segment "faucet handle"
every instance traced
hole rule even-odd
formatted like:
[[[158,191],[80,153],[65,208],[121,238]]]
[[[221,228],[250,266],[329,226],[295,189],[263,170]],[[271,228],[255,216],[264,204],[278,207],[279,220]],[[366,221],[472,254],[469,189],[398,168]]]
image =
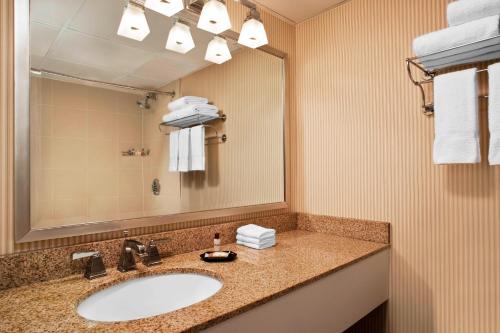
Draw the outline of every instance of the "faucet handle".
[[[85,277],[90,280],[107,275],[105,266],[103,262],[101,254],[97,251],[84,251],[82,252],[75,252],[71,254],[72,261],[81,260],[79,259],[89,258],[85,271],[84,276]]]
[[[146,251],[146,255],[143,259],[143,263],[147,266],[151,266],[156,265],[161,263],[161,258],[157,247],[154,240],[150,240],[147,246]]]

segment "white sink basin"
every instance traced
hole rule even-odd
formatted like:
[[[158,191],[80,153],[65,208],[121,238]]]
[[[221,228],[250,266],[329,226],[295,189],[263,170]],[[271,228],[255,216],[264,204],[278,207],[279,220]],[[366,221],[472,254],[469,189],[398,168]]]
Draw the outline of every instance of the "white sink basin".
[[[78,314],[87,319],[100,322],[113,322],[126,321],[146,318],[174,311],[202,301],[212,296],[220,290],[222,283],[217,279],[204,275],[185,273],[176,273],[161,275],[151,276],[130,280],[103,290],[92,295],[81,302],[77,308]]]

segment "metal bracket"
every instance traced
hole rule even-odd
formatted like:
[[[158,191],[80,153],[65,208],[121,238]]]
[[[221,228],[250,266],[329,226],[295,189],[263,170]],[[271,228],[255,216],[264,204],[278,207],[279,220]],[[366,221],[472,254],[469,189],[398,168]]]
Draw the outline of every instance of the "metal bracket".
[[[434,103],[427,103],[427,100],[424,88],[424,85],[427,84],[433,83],[434,77],[438,73],[425,70],[424,68],[412,60],[410,59],[406,59],[407,71],[409,77],[411,81],[414,85],[418,87],[421,94],[422,102],[423,114],[427,116],[434,116]],[[424,80],[420,81],[415,78],[412,70],[412,66],[418,69],[424,74],[425,78]]]

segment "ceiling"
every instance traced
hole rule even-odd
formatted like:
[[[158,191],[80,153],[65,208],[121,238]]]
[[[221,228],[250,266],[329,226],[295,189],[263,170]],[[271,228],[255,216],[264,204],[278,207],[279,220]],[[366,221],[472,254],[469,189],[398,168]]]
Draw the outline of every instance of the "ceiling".
[[[204,60],[206,48],[213,36],[192,26],[191,30],[196,47],[185,55],[179,54],[165,49],[166,39],[174,20],[147,9],[146,14],[151,33],[141,42],[118,36],[117,32],[124,6],[124,0],[31,0],[31,64],[33,68],[56,72],[83,78],[149,89],[157,89],[169,83],[212,64]],[[237,44],[228,42],[232,50],[237,49]]]
[[[290,20],[296,23],[299,23],[312,17],[317,15],[335,5],[345,1],[345,0],[270,0],[253,0],[257,3]]]

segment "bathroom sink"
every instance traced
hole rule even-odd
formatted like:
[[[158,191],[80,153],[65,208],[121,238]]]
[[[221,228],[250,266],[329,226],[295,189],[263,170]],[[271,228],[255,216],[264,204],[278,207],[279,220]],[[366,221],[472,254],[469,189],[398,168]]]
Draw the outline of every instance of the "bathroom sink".
[[[77,307],[77,313],[86,319],[101,322],[119,322],[146,318],[163,314],[195,304],[209,298],[220,290],[222,283],[217,279],[204,275],[189,273],[173,273],[169,274],[150,276],[126,281],[98,292],[83,300]]]

